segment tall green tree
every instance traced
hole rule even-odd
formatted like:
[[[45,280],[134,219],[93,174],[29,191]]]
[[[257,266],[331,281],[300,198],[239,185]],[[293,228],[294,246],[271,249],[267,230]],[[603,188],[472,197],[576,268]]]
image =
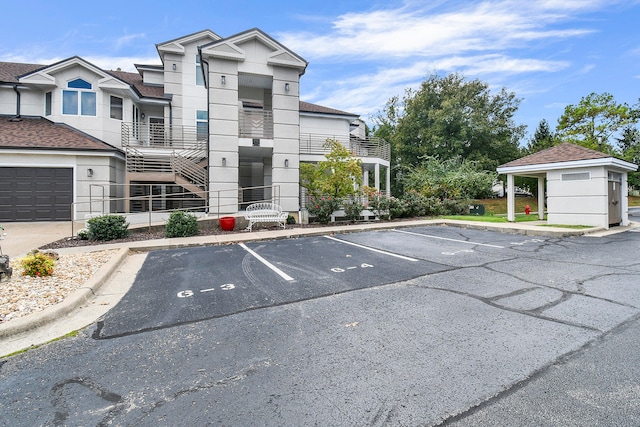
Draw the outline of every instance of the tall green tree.
[[[392,145],[392,152],[395,157],[393,164],[402,168],[419,165],[425,157],[433,157],[443,160],[459,157],[477,162],[482,169],[493,170],[499,165],[514,159],[520,155],[519,142],[524,134],[525,126],[516,125],[513,118],[519,106],[520,101],[514,94],[502,89],[496,93],[491,92],[488,84],[477,80],[468,80],[458,73],[445,76],[433,75],[426,79],[417,90],[407,89],[402,100],[396,99],[390,100],[385,109],[375,120],[377,125],[376,135],[388,137]]]
[[[640,131],[636,128],[632,126],[626,126],[623,130],[619,139],[618,137],[618,145],[623,159],[635,164],[640,165]],[[628,172],[628,181],[629,185],[637,189],[640,188],[640,172]]]
[[[433,157],[428,157],[419,165],[410,169],[404,178],[406,188],[414,190],[425,196],[447,199],[465,200],[469,199],[490,197],[492,193],[492,185],[497,177],[496,171],[481,170],[475,162],[456,157],[443,161]]]
[[[336,199],[342,199],[357,194],[362,183],[362,176],[361,161],[352,156],[348,149],[338,141],[329,138],[323,146],[331,151],[325,155],[326,160],[316,163],[318,164],[302,163],[300,166],[300,173],[301,185],[307,189],[311,195],[317,197],[326,196],[330,196]]]
[[[558,140],[554,134],[550,129],[548,122],[544,119],[542,119],[537,127],[533,137],[531,138],[526,147],[526,154],[532,154],[548,148],[552,147],[557,144]]]
[[[637,115],[635,110],[626,104],[617,103],[612,95],[606,92],[601,94],[592,93],[582,98],[578,104],[566,106],[564,112],[558,121],[557,131],[560,138],[565,141],[572,142],[585,147],[614,154],[614,147],[611,143],[613,135],[626,126],[636,123]]]
[[[392,96],[386,103],[383,109],[377,113],[373,119],[375,123],[373,134],[377,137],[384,139],[390,143],[391,158],[390,163],[391,185],[391,193],[395,195],[401,195],[403,192],[402,177],[404,173],[402,161],[401,157],[398,153],[398,145],[394,143],[399,119],[401,115],[402,108],[401,104],[402,102],[399,96]]]

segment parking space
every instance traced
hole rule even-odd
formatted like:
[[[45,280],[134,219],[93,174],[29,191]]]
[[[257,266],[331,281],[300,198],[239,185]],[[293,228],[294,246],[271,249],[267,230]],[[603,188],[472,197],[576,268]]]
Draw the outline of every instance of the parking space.
[[[552,317],[564,321],[566,314],[553,307],[588,289],[603,292],[598,286],[585,287],[603,267],[582,264],[582,257],[607,256],[587,239],[556,239],[499,233],[476,230],[434,226],[259,242],[225,246],[192,248],[151,252],[130,291],[115,308],[110,311],[101,323],[97,336],[101,338],[113,337],[225,316],[250,310],[301,301],[420,278],[418,285],[465,294],[493,306],[541,317]],[[604,267],[604,271],[612,275],[616,274],[615,268]],[[638,245],[618,238],[618,244]]]
[[[237,313],[249,310],[299,301],[407,280],[415,277],[446,270],[449,266],[349,242],[342,237],[315,237],[224,246],[155,251],[150,253],[130,291],[102,321],[98,337],[102,338],[118,336]]]
[[[452,267],[481,265],[485,263],[512,256],[509,252],[505,251],[508,241],[499,241],[500,233],[487,233],[483,236],[477,235],[478,231],[474,230],[471,236],[465,236],[460,229],[445,227],[417,227],[417,228],[349,234],[342,239],[382,250],[392,251],[407,256]],[[492,237],[487,240],[487,235]]]

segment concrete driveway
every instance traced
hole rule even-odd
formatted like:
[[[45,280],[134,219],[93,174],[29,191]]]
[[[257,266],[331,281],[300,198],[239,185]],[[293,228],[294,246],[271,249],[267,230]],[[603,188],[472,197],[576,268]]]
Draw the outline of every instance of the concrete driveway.
[[[67,221],[63,222],[27,222],[5,223],[1,225],[5,228],[3,239],[0,243],[3,254],[8,255],[12,258],[17,258],[23,256],[31,250],[60,239],[74,235],[72,234],[72,222]],[[84,226],[76,223],[75,228],[76,231]]]

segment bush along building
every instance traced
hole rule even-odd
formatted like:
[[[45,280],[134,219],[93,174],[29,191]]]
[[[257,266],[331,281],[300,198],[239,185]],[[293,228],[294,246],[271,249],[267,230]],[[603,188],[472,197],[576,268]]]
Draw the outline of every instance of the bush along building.
[[[49,65],[0,62],[0,222],[80,220],[105,213],[123,213],[135,218],[135,213],[164,212],[173,209],[186,209],[223,215],[237,214],[253,201],[277,202],[285,211],[296,215],[305,205],[305,191],[300,186],[300,162],[317,162],[324,159],[326,139],[334,139],[347,146],[354,157],[361,159],[364,182],[389,190],[389,144],[383,140],[366,137],[365,127],[358,115],[301,101],[299,97],[300,82],[308,62],[257,28],[225,38],[206,30],[155,45],[161,65],[134,64],[138,73],[104,70],[77,56]]]

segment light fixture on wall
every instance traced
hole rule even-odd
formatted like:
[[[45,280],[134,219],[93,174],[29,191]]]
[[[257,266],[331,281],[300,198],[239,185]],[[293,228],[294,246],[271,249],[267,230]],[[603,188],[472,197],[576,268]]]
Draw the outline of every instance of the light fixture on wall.
[[[227,76],[223,75],[221,77],[221,85],[225,85],[226,83],[226,77]]]
[[[289,92],[290,88],[290,84],[289,83],[285,83],[285,91],[288,92]]]
[[[227,161],[225,157],[222,157],[222,166],[226,166]]]
[[[177,64],[174,63],[172,66],[173,71],[176,71],[177,69]]]
[[[144,120],[146,116],[145,113],[142,113],[140,117],[141,117],[142,120]]]
[[[286,168],[290,167],[289,166],[289,159],[285,159],[284,162],[285,169]]]
[[[94,174],[94,172],[92,168],[87,168],[87,177],[92,177]]]

